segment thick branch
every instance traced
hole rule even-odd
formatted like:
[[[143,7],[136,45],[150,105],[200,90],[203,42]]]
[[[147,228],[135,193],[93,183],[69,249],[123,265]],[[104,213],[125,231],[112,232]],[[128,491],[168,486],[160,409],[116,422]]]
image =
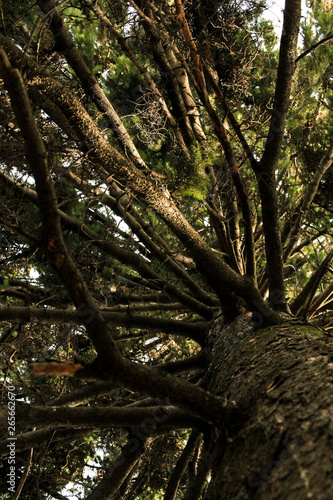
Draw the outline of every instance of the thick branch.
[[[70,34],[66,28],[53,0],[38,0],[37,3],[50,19],[50,28],[54,36],[56,49],[65,56],[68,63],[74,70],[86,91],[92,98],[97,107],[109,121],[110,127],[113,131],[117,140],[125,154],[129,157],[138,168],[149,171],[148,167],[142,159],[131,139],[129,134],[118,115],[100,87],[96,79],[87,66],[83,58],[75,47],[74,43]]]
[[[85,326],[98,354],[97,358],[87,370],[79,370],[80,375],[84,376],[88,374],[97,378],[110,379],[121,385],[153,395],[165,394],[190,407],[202,409],[203,413],[221,419],[224,412],[222,401],[203,390],[177,378],[129,361],[122,357],[98,308],[94,302],[63,242],[57,204],[53,187],[48,170],[46,152],[33,115],[32,109],[19,72],[11,67],[5,52],[0,49],[0,72],[11,99],[12,106],[23,135],[26,149],[26,156],[34,174],[42,219],[43,247],[45,253],[59,276],[78,310],[89,310],[89,318],[85,317]],[[89,130],[85,130],[91,140],[95,138],[92,147],[96,154],[104,146],[108,151],[105,158],[102,153],[102,163],[108,160],[133,183],[146,193],[146,197],[150,200],[151,185],[147,186],[147,181],[137,169],[129,169],[123,157],[113,149],[110,157],[111,150],[101,135],[94,127],[89,116]],[[176,209],[172,207],[173,220],[177,211],[185,226],[197,241],[198,235]],[[83,126],[88,116],[85,112],[79,115],[79,125]],[[168,209],[165,214],[170,216],[170,204],[166,198],[164,207]],[[72,100],[65,102],[61,99],[62,105],[72,106]],[[159,196],[158,201],[159,206],[163,205],[163,197]],[[120,164],[115,164],[116,156],[119,160]],[[54,89],[54,85],[50,85],[49,90]],[[199,237],[199,241],[205,245]],[[90,131],[93,137],[89,136]]]
[[[39,428],[48,427],[56,428],[61,427],[80,428],[84,427],[91,428],[124,428],[133,426],[145,428],[146,424],[150,426],[154,425],[154,429],[165,427],[172,427],[187,428],[200,426],[204,423],[202,419],[188,412],[172,406],[158,406],[139,408],[124,408],[114,407],[108,408],[93,406],[95,407],[41,407],[18,403],[16,405],[16,421],[18,429],[27,429],[33,427]],[[6,419],[1,418],[6,411],[4,407],[0,412],[1,416],[0,421],[1,425],[6,424]]]
[[[176,500],[178,487],[181,480],[197,447],[199,445],[201,438],[201,433],[195,429],[191,434],[183,451],[174,468],[169,480],[165,493],[164,500]]]
[[[42,247],[50,262],[59,275],[78,310],[84,308],[93,312],[93,317],[91,321],[85,323],[87,330],[91,337],[97,351],[103,358],[107,359],[116,366],[121,357],[120,353],[98,309],[86,287],[63,241],[57,204],[54,188],[49,175],[47,161],[47,153],[37,127],[29,99],[19,72],[11,67],[5,52],[1,48],[0,57],[0,71],[11,100],[11,104],[22,133],[24,140],[27,158],[36,181],[36,188],[38,196],[42,221]]]
[[[286,0],[285,4],[283,25],[280,46],[279,61],[276,80],[275,93],[272,115],[267,139],[263,155],[260,164],[260,171],[272,172],[276,164],[281,147],[284,131],[286,117],[289,106],[289,101],[293,77],[296,67],[295,61],[296,57],[297,42],[301,13],[301,0]]]
[[[281,302],[278,309],[287,310],[284,286],[282,249],[277,200],[276,184],[274,171],[281,147],[284,131],[286,116],[288,109],[293,75],[295,70],[295,58],[301,11],[301,0],[286,0],[284,15],[284,20],[280,48],[279,62],[276,81],[275,94],[272,116],[270,123],[269,131],[263,155],[258,167],[254,169],[258,180],[262,209],[269,283],[270,297],[279,290],[281,294]]]
[[[269,321],[279,321],[279,319],[265,303],[253,281],[247,276],[240,276],[219,258],[193,228],[171,200],[163,193],[159,187],[149,180],[125,158],[117,151],[108,144],[88,114],[76,99],[65,89],[51,78],[45,77],[37,77],[30,85],[39,93],[47,93],[71,121],[81,139],[86,143],[89,149],[88,155],[96,165],[101,165],[122,184],[130,189],[141,198],[162,218],[191,254],[194,260],[202,271],[217,294],[222,304],[235,305],[236,294],[244,299],[252,311],[257,311],[259,306]],[[10,45],[9,48],[16,64],[21,64],[22,60],[20,51]],[[36,65],[24,58],[23,65],[34,72],[38,71]],[[4,44],[9,45],[4,37],[0,37]]]
[[[47,406],[58,406],[63,405],[74,406],[79,403],[82,403],[93,400],[102,395],[110,394],[115,388],[113,382],[95,382],[84,386],[51,400],[47,404]],[[198,368],[202,369],[205,365],[205,357],[203,353],[189,357],[171,362],[155,365],[156,368],[174,374],[193,369]],[[145,406],[140,399],[134,404],[141,406]],[[153,398],[146,398],[150,405],[154,404]],[[124,401],[124,405],[128,405],[128,402]]]
[[[128,476],[132,471],[137,461],[144,452],[147,439],[147,435],[140,439],[136,436],[131,435],[122,450],[121,455],[111,462],[104,474],[102,479],[98,483],[95,489],[87,496],[85,500],[111,500],[118,491],[120,487]]]

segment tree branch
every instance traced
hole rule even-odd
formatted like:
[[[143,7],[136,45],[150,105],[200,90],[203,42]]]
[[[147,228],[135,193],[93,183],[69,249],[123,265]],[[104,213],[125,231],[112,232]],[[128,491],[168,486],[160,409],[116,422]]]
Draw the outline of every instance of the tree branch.
[[[65,27],[54,0],[38,0],[37,3],[50,21],[49,25],[55,40],[55,47],[60,53],[64,55],[68,63],[73,69],[78,77],[87,93],[91,96],[95,104],[108,120],[118,142],[124,152],[138,168],[149,172],[150,170],[142,159],[120,118],[107,98],[93,75],[87,66],[83,58],[76,48],[70,33]]]
[[[152,181],[148,179],[125,158],[110,145],[106,141],[86,111],[71,93],[48,76],[41,77],[36,64],[31,62],[25,57],[22,65],[29,71],[36,72],[39,76],[30,82],[29,86],[42,94],[46,93],[59,107],[72,123],[80,139],[85,142],[88,148],[88,157],[97,165],[104,168],[122,184],[130,189],[147,203],[165,222],[173,232],[185,246],[218,296],[222,305],[235,310],[236,294],[244,299],[251,310],[257,311],[259,306],[269,322],[279,322],[279,317],[266,304],[250,276],[240,276],[219,258],[193,228],[175,205]],[[5,46],[9,46],[10,54],[16,64],[21,64],[22,60],[20,51],[11,45],[1,34],[0,39]]]
[[[61,219],[67,226],[76,231],[84,238],[89,240],[94,245],[115,258],[124,264],[129,264],[140,273],[143,278],[147,279],[150,284],[154,287],[164,291],[165,293],[175,297],[182,303],[207,319],[211,319],[214,309],[204,304],[179,288],[171,283],[166,281],[147,264],[146,260],[136,253],[127,250],[114,241],[107,240],[84,224],[80,220],[73,217],[58,209],[56,210]],[[6,179],[6,183],[11,183],[14,188],[38,206],[38,197],[35,191],[20,186],[6,174],[0,171],[0,176]],[[209,295],[201,293],[207,299]],[[184,273],[180,275],[185,278]]]
[[[89,311],[89,317],[85,317],[85,327],[99,355],[87,370],[79,370],[80,376],[92,375],[99,378],[111,379],[120,384],[157,396],[161,394],[172,397],[183,404],[196,409],[201,408],[203,412],[220,419],[224,412],[224,406],[220,399],[201,389],[170,375],[132,362],[123,358],[101,314],[68,252],[62,237],[59,214],[53,185],[48,170],[46,151],[35,121],[29,99],[19,72],[11,67],[4,50],[0,48],[0,72],[11,99],[11,103],[24,138],[27,159],[34,174],[42,219],[42,247],[50,262],[62,281],[77,309]],[[78,125],[83,126],[87,119],[90,127],[85,132],[93,141],[92,148],[96,153],[105,147],[110,151],[105,158],[102,154],[102,163],[111,161],[118,172],[123,172],[130,182],[140,187],[150,200],[150,193],[160,207],[163,206],[163,198],[160,193],[156,192],[139,171],[133,167],[134,171],[128,167],[127,162],[116,150],[112,150],[94,126],[88,114],[79,115]],[[164,199],[164,208],[167,219],[172,214],[172,220],[180,218],[183,223],[176,231],[182,233],[188,229],[195,239],[205,245],[196,232],[175,207],[172,209],[168,199]],[[72,100],[66,101],[63,91],[59,103],[72,106]],[[60,98],[54,92],[54,84],[49,81],[49,89],[54,98]],[[120,164],[115,164],[116,156],[119,160]]]
[[[191,434],[182,453],[175,466],[170,477],[164,496],[164,500],[176,500],[177,496],[177,491],[181,480],[188,467],[196,448],[199,444],[201,439],[201,433],[195,429]]]
[[[333,160],[333,139],[332,139],[325,153],[322,158],[314,175],[302,199],[302,201],[296,212],[296,216],[291,225],[288,232],[288,239],[287,239],[283,257],[285,261],[291,254],[296,244],[302,221],[303,221],[309,210],[314,198],[318,191],[321,179],[332,164]]]
[[[267,139],[262,158],[260,162],[260,170],[266,172],[272,172],[276,164],[280,150],[284,132],[286,116],[289,106],[289,101],[292,83],[292,79],[296,68],[295,62],[299,27],[301,15],[301,0],[286,0],[285,5],[282,32],[280,44],[279,61],[277,72],[274,101],[272,115]]]
[[[105,408],[96,406],[90,407],[40,407],[22,403],[16,403],[16,419],[17,427],[22,430],[33,427],[40,428],[48,427],[57,428],[59,427],[64,428],[125,428],[133,426],[146,430],[146,425],[149,430],[153,427],[154,431],[158,428],[164,428],[175,427],[184,428],[199,427],[203,425],[204,421],[196,415],[169,405],[138,408],[114,407]],[[0,424],[2,427],[7,424],[1,417]],[[5,413],[6,410],[4,406],[0,413]]]
[[[181,278],[186,286],[194,293],[197,299],[210,305],[214,304],[214,297],[210,294],[206,292],[191,278],[181,265],[174,260],[172,253],[170,249],[165,242],[134,210],[130,203],[126,203],[126,206],[119,202],[119,194],[115,193],[115,198],[97,188],[92,188],[87,182],[65,169],[60,169],[60,173],[76,187],[81,190],[92,195],[97,196],[100,201],[111,208],[116,214],[122,218],[148,250],[159,259],[163,265],[172,271],[177,278]],[[112,191],[112,188],[108,191]]]
[[[82,439],[87,434],[87,430],[66,428],[68,429],[59,429],[55,431],[49,428],[26,432],[21,434],[17,434],[17,438],[15,442],[16,446],[15,447],[17,453],[32,448],[37,449],[43,447],[52,440],[53,447],[67,442],[71,442],[75,439]],[[9,454],[8,439],[0,440],[0,456],[5,456]]]
[[[324,44],[333,39],[333,34],[331,34],[329,35],[318,42],[314,44],[297,57],[295,61],[296,63],[300,61],[303,58],[320,46]]]
[[[129,328],[149,329],[166,333],[187,336],[200,343],[204,342],[205,333],[209,327],[209,323],[203,322],[188,322],[149,316],[135,315],[118,312],[104,312],[101,308],[100,312],[103,319],[107,324]],[[0,306],[0,320],[5,321],[18,321],[22,323],[59,324],[84,324],[88,321],[92,322],[94,319],[95,310],[81,307],[77,311],[69,310],[45,308],[38,308],[14,306]]]
[[[277,73],[273,111],[266,143],[262,157],[255,171],[258,182],[262,208],[269,285],[270,297],[278,290],[281,295],[281,301],[277,308],[286,311],[288,310],[286,302],[283,272],[283,259],[278,210],[275,175],[274,171],[281,147],[284,131],[286,116],[288,109],[293,75],[295,70],[295,58],[299,26],[301,14],[301,0],[286,0],[283,27],[280,45],[279,63]]]
[[[320,309],[325,307],[328,304],[331,297],[333,293],[333,282],[332,284],[328,286],[324,292],[323,292],[314,300],[309,308],[309,314],[310,316]]]
[[[246,272],[255,278],[256,274],[252,220],[251,210],[247,193],[244,184],[240,175],[239,169],[235,158],[224,126],[222,122],[219,118],[212,104],[208,94],[200,56],[186,19],[184,9],[181,0],[175,0],[176,9],[176,13],[181,34],[189,46],[197,84],[197,90],[202,101],[212,121],[216,135],[222,145],[226,158],[231,176],[236,189],[242,211],[244,226],[245,247],[247,259],[246,266]]]
[[[119,457],[112,461],[110,465],[107,468],[102,478],[92,492],[86,496],[86,500],[106,500],[114,498],[114,494],[119,491],[119,489],[125,480],[133,471],[136,463],[145,450],[147,440],[147,436],[143,436],[143,439],[139,439],[135,436],[130,436]]]

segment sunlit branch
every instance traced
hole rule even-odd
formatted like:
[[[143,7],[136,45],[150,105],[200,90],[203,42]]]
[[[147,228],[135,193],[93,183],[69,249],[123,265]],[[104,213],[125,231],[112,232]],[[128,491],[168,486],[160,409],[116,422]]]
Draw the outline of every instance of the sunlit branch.
[[[50,20],[50,28],[54,36],[55,42],[55,48],[59,48],[59,52],[65,56],[67,61],[76,73],[86,91],[92,98],[97,107],[109,121],[110,127],[113,131],[118,142],[121,146],[123,150],[133,162],[137,166],[141,169],[149,171],[149,170],[136,148],[120,118],[100,87],[96,79],[87,66],[83,58],[76,48],[70,33],[66,28],[53,0],[44,1],[38,0],[38,5],[47,15]]]

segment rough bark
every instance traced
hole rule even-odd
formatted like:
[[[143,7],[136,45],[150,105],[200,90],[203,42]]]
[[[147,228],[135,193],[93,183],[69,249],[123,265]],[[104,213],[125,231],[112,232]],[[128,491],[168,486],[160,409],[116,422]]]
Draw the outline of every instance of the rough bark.
[[[225,450],[222,458],[212,465],[212,477],[205,499],[210,500],[224,498],[241,500],[252,499],[303,499],[307,498],[326,499],[333,497],[333,467],[331,457],[333,430],[332,420],[333,400],[332,382],[333,378],[332,339],[311,325],[292,322],[255,331],[251,327],[246,316],[224,329],[218,320],[211,332],[211,363],[209,371],[211,378],[210,391],[224,398],[233,416],[226,428]],[[220,441],[217,445],[224,451]]]

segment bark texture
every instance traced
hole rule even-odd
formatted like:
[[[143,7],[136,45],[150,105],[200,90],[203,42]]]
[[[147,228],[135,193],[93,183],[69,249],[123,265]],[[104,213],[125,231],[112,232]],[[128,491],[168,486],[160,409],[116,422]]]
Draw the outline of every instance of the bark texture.
[[[242,317],[225,329],[218,320],[210,333],[211,349],[211,364],[209,370],[211,378],[210,391],[224,398],[231,412],[231,419],[226,425],[225,439],[218,439],[216,446],[220,446],[220,453],[214,453],[219,458],[212,465],[212,477],[205,498],[210,500],[223,498],[230,500],[264,499],[289,500],[313,498],[322,500],[333,498],[333,466],[331,453],[333,437],[333,385],[333,359],[332,338],[310,325],[291,322],[254,331],[247,317]]]

